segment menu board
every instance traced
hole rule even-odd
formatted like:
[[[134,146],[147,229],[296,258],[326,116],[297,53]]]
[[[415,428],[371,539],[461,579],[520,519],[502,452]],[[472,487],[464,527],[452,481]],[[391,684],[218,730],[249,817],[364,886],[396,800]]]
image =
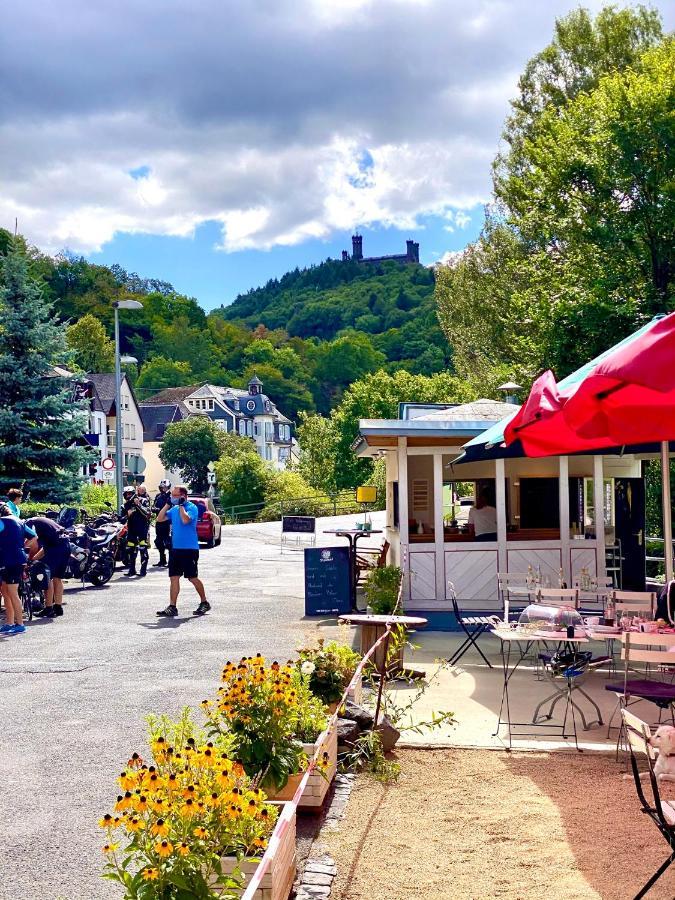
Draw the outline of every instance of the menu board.
[[[315,534],[316,521],[314,517],[308,516],[282,516],[282,533],[300,533]]]
[[[324,547],[322,548],[304,548],[305,576],[305,616],[345,614],[351,612],[351,564],[349,547]]]

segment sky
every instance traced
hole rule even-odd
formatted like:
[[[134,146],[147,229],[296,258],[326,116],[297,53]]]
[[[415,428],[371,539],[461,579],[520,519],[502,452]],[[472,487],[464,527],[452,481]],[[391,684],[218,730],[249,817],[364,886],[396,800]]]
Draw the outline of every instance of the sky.
[[[112,2],[23,0],[6,8],[0,33],[0,226],[18,230],[45,252],[71,251],[103,264],[117,263],[142,276],[164,279],[209,309],[296,266],[311,265],[351,247],[352,232],[363,234],[364,255],[404,252],[407,237],[419,241],[421,261],[429,265],[476,238],[490,194],[491,163],[498,149],[502,124],[525,62],[550,41],[555,18],[578,5],[566,0],[185,0],[116,0]],[[594,0],[583,5],[596,12],[602,4]],[[666,1],[652,4],[665,13]]]

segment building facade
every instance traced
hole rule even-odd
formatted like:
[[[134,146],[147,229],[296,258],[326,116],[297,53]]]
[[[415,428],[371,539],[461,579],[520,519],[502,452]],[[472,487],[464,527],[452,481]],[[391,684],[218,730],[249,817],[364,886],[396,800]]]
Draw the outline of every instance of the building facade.
[[[182,388],[169,388],[144,401],[143,407],[181,403],[189,415],[206,415],[225,431],[234,432],[253,441],[260,456],[278,469],[284,469],[297,454],[297,443],[293,435],[293,423],[279,411],[275,404],[263,391],[263,384],[256,376],[248,383],[248,391],[206,383]]]
[[[80,383],[80,391],[88,401],[89,431],[86,436],[86,443],[95,449],[98,457],[95,463],[91,463],[84,474],[92,481],[102,481],[107,478],[101,465],[102,459],[115,456],[116,426],[115,375],[106,374],[87,374]],[[121,411],[123,462],[123,472],[126,480],[133,480],[142,466],[144,443],[143,426],[139,406],[131,386],[124,373],[121,388]]]

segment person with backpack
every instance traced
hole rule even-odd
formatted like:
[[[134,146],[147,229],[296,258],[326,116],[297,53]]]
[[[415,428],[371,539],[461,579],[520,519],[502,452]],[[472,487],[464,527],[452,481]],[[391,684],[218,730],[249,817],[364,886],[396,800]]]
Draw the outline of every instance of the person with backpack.
[[[49,569],[50,575],[49,585],[45,593],[45,608],[35,615],[40,618],[55,618],[63,615],[63,580],[66,574],[70,553],[70,544],[67,533],[61,525],[47,517],[37,516],[28,520],[26,524],[33,529],[36,535],[36,539],[28,544],[29,548],[36,551],[31,556],[32,560],[42,560]]]
[[[0,504],[0,590],[5,605],[6,619],[5,623],[0,629],[0,634],[11,635],[23,633],[26,629],[23,623],[23,611],[19,591],[19,585],[23,577],[23,570],[28,558],[24,546],[27,539],[36,537],[35,531],[13,515],[7,504]]]

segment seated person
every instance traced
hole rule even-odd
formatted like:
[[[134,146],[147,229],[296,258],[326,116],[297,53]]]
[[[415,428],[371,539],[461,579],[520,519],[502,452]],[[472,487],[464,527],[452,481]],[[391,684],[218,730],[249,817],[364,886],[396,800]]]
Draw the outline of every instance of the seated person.
[[[657,605],[655,615],[655,619],[667,627],[672,627],[675,623],[675,581],[671,581],[659,589],[657,597]]]
[[[485,492],[481,492],[475,504],[469,511],[468,524],[470,534],[475,537],[475,541],[497,541],[497,524],[496,511],[495,507],[491,505],[490,500]]]

